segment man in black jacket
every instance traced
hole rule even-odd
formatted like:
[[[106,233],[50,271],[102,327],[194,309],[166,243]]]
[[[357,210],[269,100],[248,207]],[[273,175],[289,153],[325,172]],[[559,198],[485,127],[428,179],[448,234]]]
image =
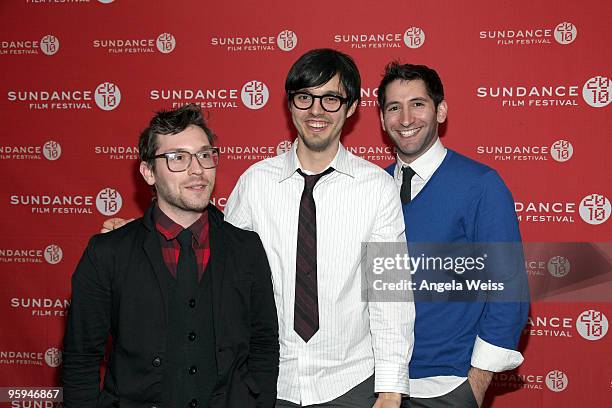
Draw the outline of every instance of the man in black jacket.
[[[209,202],[220,152],[213,145],[213,135],[204,122],[200,109],[192,104],[173,111],[158,112],[140,136],[139,149],[141,160],[140,171],[145,181],[156,190],[156,199],[142,218],[108,234],[93,236],[72,278],[72,299],[64,340],[64,362],[62,375],[65,408],[112,407],[133,408],[274,407],[279,357],[278,328],[269,264],[258,234],[239,229],[223,221],[223,214]],[[112,345],[102,390],[99,376],[100,366],[110,334]]]

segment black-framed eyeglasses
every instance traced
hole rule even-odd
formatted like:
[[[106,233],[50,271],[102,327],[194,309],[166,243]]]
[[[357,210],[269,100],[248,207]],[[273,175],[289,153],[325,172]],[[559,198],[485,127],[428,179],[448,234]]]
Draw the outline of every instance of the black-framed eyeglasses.
[[[168,169],[172,172],[181,172],[187,170],[190,166],[194,155],[197,159],[199,164],[205,169],[209,169],[217,167],[219,160],[219,149],[216,147],[211,147],[196,153],[192,153],[182,150],[164,153],[153,156],[149,159],[154,159],[165,158]]]
[[[347,98],[334,94],[314,95],[307,92],[290,92],[288,96],[294,107],[301,110],[309,110],[313,105],[315,99],[319,99],[322,108],[326,111],[332,113],[340,110],[341,106],[349,100]]]

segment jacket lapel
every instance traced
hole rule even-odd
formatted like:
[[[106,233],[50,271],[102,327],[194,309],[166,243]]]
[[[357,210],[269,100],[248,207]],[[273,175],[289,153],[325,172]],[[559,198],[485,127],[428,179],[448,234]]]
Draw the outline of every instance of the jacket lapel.
[[[219,323],[222,316],[221,311],[225,275],[226,253],[226,239],[224,239],[223,216],[221,212],[215,207],[210,204],[208,209],[209,217],[210,239],[210,262],[208,270],[211,278],[212,292],[212,302],[215,327],[220,327]]]
[[[167,288],[164,287],[164,281],[163,274],[169,274],[164,262],[158,237],[152,219],[152,210],[154,205],[153,203],[145,213],[143,217],[143,223],[147,231],[143,243],[143,250],[149,261],[159,285],[164,307],[163,308],[165,314],[164,321],[167,322],[168,292]]]

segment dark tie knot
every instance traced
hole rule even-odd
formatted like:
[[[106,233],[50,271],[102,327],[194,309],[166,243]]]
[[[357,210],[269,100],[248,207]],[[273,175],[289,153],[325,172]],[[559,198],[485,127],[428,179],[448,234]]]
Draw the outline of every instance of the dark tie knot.
[[[402,168],[403,175],[403,179],[406,180],[406,179],[411,180],[412,178],[416,173],[411,167],[407,166],[406,166]]]
[[[192,232],[188,229],[184,229],[177,237],[177,239],[182,249],[188,248],[187,249],[191,248],[192,244],[192,236],[193,238]]]
[[[316,184],[323,176],[328,174],[334,171],[335,170],[331,167],[330,167],[323,172],[315,175],[308,175],[304,173],[300,168],[296,171],[304,178],[305,182],[304,190],[311,192]]]

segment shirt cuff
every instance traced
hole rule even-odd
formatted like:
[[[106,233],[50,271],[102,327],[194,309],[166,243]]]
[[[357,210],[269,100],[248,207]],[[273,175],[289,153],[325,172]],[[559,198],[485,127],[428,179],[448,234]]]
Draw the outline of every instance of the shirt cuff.
[[[524,359],[521,353],[517,351],[500,347],[489,343],[477,336],[471,358],[471,366],[484,370],[495,372],[500,372],[513,369],[517,367],[522,363]]]
[[[409,395],[409,386],[408,365],[396,365],[390,364],[378,365],[375,365],[375,393],[388,392],[399,393],[405,395]]]

